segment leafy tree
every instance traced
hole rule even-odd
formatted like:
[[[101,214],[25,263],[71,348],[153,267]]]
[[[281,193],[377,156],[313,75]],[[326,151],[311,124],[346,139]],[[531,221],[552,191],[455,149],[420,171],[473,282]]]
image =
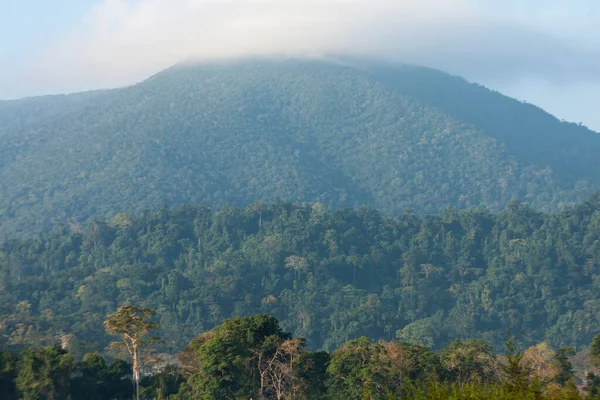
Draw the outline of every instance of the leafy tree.
[[[84,400],[94,400],[115,399],[122,400],[131,399],[133,393],[130,378],[131,370],[130,365],[121,360],[115,360],[108,365],[106,361],[99,353],[88,353],[83,358],[76,366],[78,373],[72,378],[71,387],[72,398],[75,400],[79,399]]]
[[[0,393],[3,399],[10,400],[17,400],[17,394],[15,384],[15,380],[17,376],[17,356],[15,353],[7,351],[0,351]]]
[[[598,370],[600,370],[600,334],[597,334],[592,341],[589,352],[590,362],[592,366]]]
[[[399,393],[402,389],[402,379],[401,370],[395,370],[394,365],[389,363],[390,357],[386,352],[387,348],[380,343],[372,344],[369,338],[365,337],[346,343],[343,347],[332,354],[327,371],[330,383],[329,391],[329,399],[345,399],[349,398],[362,399],[384,399],[392,393]]]
[[[506,342],[506,360],[501,366],[507,381],[507,386],[510,391],[520,393],[525,393],[530,385],[530,376],[532,372],[532,367],[528,358],[526,358],[525,353],[519,350],[515,341],[514,337],[509,337]]]
[[[38,400],[45,399],[49,400],[58,399],[67,399],[70,391],[70,375],[74,370],[75,362],[66,352],[58,346],[52,347],[44,347],[36,349],[25,349],[22,353],[21,359],[17,363],[18,372],[15,381],[17,390],[20,398],[27,400]]]
[[[596,400],[600,398],[600,377],[590,371],[585,378],[585,383],[584,390],[587,394],[588,398],[591,399]]]
[[[556,375],[554,379],[557,383],[564,386],[574,377],[573,367],[569,357],[575,356],[575,350],[571,347],[557,349],[554,359],[555,366],[557,371]]]
[[[461,384],[466,384],[472,382],[479,382],[483,383],[493,381],[496,374],[496,361],[491,349],[488,344],[481,340],[472,340],[465,342],[455,341],[441,351],[440,356],[440,362],[453,381],[457,381]]]
[[[530,367],[533,376],[543,382],[547,382],[551,381],[555,374],[554,362],[555,352],[545,343],[541,343],[537,345],[532,346],[525,351],[523,355],[523,362]]]
[[[276,383],[273,376],[280,372],[276,366],[279,362],[292,361],[289,357],[297,351],[290,345],[291,354],[287,353],[285,342],[291,339],[290,335],[282,331],[276,318],[266,315],[259,315],[250,317],[242,317],[225,320],[223,324],[201,335],[192,342],[195,358],[194,363],[196,370],[189,378],[186,395],[192,398],[205,399],[221,398],[226,399],[255,397],[264,398],[269,378],[272,385]]]
[[[120,306],[116,313],[110,314],[104,324],[108,334],[122,337],[120,341],[112,342],[111,347],[118,350],[127,352],[132,360],[132,369],[133,381],[135,386],[136,398],[139,400],[139,393],[140,373],[143,366],[149,359],[151,352],[151,346],[161,340],[156,336],[147,336],[152,331],[157,329],[161,326],[154,322],[148,320],[155,315],[154,311],[148,308],[142,308],[130,305]]]
[[[168,365],[159,372],[143,378],[141,384],[142,387],[140,395],[142,399],[154,400],[155,399],[166,399],[173,395],[177,394],[182,383],[185,382],[185,378],[177,366],[173,365]]]

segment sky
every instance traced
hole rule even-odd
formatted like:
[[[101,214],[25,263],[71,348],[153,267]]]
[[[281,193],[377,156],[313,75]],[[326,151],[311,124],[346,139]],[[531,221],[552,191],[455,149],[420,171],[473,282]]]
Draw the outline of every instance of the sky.
[[[600,1],[596,0],[51,0],[0,0],[0,99],[122,86],[137,82],[177,62],[237,56],[281,54],[295,56],[341,53],[377,56],[440,69],[482,84],[523,101],[536,104],[562,119],[582,123],[600,132]]]

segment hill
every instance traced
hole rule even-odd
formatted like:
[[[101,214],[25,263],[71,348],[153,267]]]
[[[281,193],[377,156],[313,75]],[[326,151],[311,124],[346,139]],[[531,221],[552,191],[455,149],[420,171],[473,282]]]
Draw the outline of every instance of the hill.
[[[71,333],[75,352],[96,351],[107,344],[102,321],[122,304],[144,305],[156,309],[168,349],[181,349],[191,338],[233,316],[267,313],[277,316],[285,329],[307,340],[310,348],[332,350],[349,340],[363,336],[387,340],[396,339],[438,348],[456,339],[480,338],[501,349],[509,329],[526,346],[544,341],[554,348],[587,346],[600,329],[600,195],[557,215],[540,213],[525,205],[513,202],[498,214],[449,208],[439,215],[420,218],[408,213],[391,220],[368,208],[327,211],[322,204],[306,205],[256,203],[244,209],[228,207],[215,212],[202,206],[188,206],[172,210],[166,209],[137,218],[120,213],[108,223],[94,222],[83,230],[67,228],[44,238],[6,242],[0,249],[0,348],[53,343]]]
[[[578,125],[561,122],[541,110],[436,70],[361,59],[338,58],[327,60],[274,59],[249,59],[199,65],[178,65],[133,86],[122,89],[0,102],[0,240],[31,232],[47,231],[57,222],[85,221],[90,217],[109,218],[121,210],[138,211],[188,203],[200,203],[220,207],[229,204],[242,206],[258,200],[319,201],[333,208],[368,204],[391,216],[410,208],[421,214],[438,212],[448,205],[467,207],[486,207],[498,212],[511,199],[525,200],[539,210],[556,210],[584,199],[589,193],[600,190],[600,135]]]

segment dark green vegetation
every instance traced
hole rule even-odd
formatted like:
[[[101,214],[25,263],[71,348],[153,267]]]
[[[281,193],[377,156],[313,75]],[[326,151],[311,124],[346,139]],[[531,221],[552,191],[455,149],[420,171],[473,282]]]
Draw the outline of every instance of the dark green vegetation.
[[[600,135],[578,125],[563,123],[533,106],[524,104],[455,77],[427,69],[360,60],[329,61],[291,60],[249,60],[200,66],[177,66],[136,85],[118,90],[0,102],[0,240],[35,231],[48,231],[55,222],[85,221],[91,216],[106,220],[121,210],[136,211],[189,203],[222,207],[230,203],[241,207],[258,200],[319,201],[333,208],[367,204],[392,217],[410,207],[420,214],[440,212],[447,204],[463,208],[484,206],[497,212],[511,199],[526,200],[539,210],[555,210],[582,200],[600,187]]]
[[[330,353],[307,351],[303,340],[283,331],[274,317],[265,314],[225,320],[221,325],[199,335],[174,359],[166,354],[155,354],[153,363],[145,365],[138,399],[203,400],[227,399],[386,400],[600,400],[600,370],[593,367],[596,356],[593,347],[600,339],[597,335],[591,350],[582,352],[579,358],[573,358],[573,348],[562,348],[554,351],[543,343],[521,352],[511,337],[507,340],[505,354],[495,354],[487,343],[480,340],[456,341],[435,353],[425,347],[398,341],[373,341],[366,337],[347,342],[341,348]],[[134,392],[128,363],[118,359],[109,363],[98,353],[88,353],[79,361],[68,352],[68,345],[23,350],[19,353],[0,351],[0,396],[5,400],[21,399],[32,400],[69,399],[74,400],[130,400]]]
[[[106,315],[115,311],[120,304],[135,303],[155,309],[167,350],[181,349],[195,335],[235,316],[268,313],[276,316],[294,336],[306,338],[308,348],[331,350],[361,336],[389,340],[395,339],[438,348],[456,339],[481,338],[500,350],[508,329],[527,346],[544,341],[554,348],[587,346],[600,327],[600,196],[595,196],[571,209],[554,214],[541,213],[514,201],[500,213],[446,209],[441,215],[422,218],[407,213],[391,220],[368,208],[327,211],[323,205],[272,204],[256,203],[244,209],[228,207],[215,212],[201,206],[187,206],[134,217],[120,213],[107,223],[93,221],[86,228],[72,224],[42,238],[6,242],[0,250],[0,346],[51,345],[65,335],[72,335],[72,351],[80,355],[103,347],[109,342],[102,325]]]

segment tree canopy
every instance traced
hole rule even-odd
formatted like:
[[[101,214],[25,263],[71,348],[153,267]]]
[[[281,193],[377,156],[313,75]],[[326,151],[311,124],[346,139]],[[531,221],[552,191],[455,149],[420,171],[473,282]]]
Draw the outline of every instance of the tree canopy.
[[[589,194],[600,189],[600,135],[581,126],[565,123],[535,107],[438,71],[402,65],[339,58],[328,60],[241,60],[237,62],[176,66],[134,86],[116,90],[0,102],[0,240],[51,229],[55,221],[77,225],[91,218],[106,219],[121,211],[133,212],[200,202],[218,209],[230,204],[242,207],[259,200],[272,200],[321,202],[333,208],[369,205],[392,217],[411,207],[420,215],[441,212],[448,204],[461,208],[484,207],[499,212],[510,199],[530,202],[537,210],[556,210],[583,200]]]
[[[600,198],[596,196],[569,210],[553,214],[540,213],[523,204],[513,202],[497,215],[484,210],[459,211],[450,207],[440,215],[421,218],[409,213],[390,219],[367,207],[329,211],[320,204],[258,203],[243,209],[229,207],[216,211],[200,206],[165,209],[137,217],[121,213],[108,222],[94,221],[82,230],[65,227],[43,237],[9,242],[0,247],[0,344],[14,348],[24,345],[52,344],[64,340],[80,355],[106,346],[110,340],[102,328],[106,316],[116,311],[121,304],[135,304],[156,310],[157,335],[165,338],[164,349],[180,349],[201,330],[209,330],[227,318],[266,312],[279,318],[282,327],[297,337],[305,338],[308,349],[332,350],[364,335],[374,339],[397,340],[439,349],[455,340],[483,339],[497,350],[502,348],[508,330],[528,346],[545,341],[554,349],[572,346],[577,350],[589,344],[600,328]]]
[[[178,361],[155,368],[143,368],[139,396],[141,400],[167,399],[172,400],[254,399],[261,400],[325,400],[348,399],[383,400],[397,399],[432,400],[598,400],[600,381],[594,374],[585,374],[585,366],[574,367],[576,358],[571,351],[558,349],[552,356],[557,363],[555,368],[548,371],[537,368],[539,349],[546,347],[544,342],[524,351],[518,350],[514,339],[509,339],[504,350],[498,353],[482,340],[455,341],[438,351],[400,341],[373,340],[367,337],[351,340],[332,352],[312,352],[304,347],[304,340],[284,331],[275,317],[265,314],[227,319],[210,330],[199,333],[177,357]],[[22,349],[19,353],[2,351],[0,357],[0,397],[7,400],[19,399],[126,400],[132,397],[130,365],[118,359],[110,363],[98,353],[87,353],[80,361],[59,346]]]

